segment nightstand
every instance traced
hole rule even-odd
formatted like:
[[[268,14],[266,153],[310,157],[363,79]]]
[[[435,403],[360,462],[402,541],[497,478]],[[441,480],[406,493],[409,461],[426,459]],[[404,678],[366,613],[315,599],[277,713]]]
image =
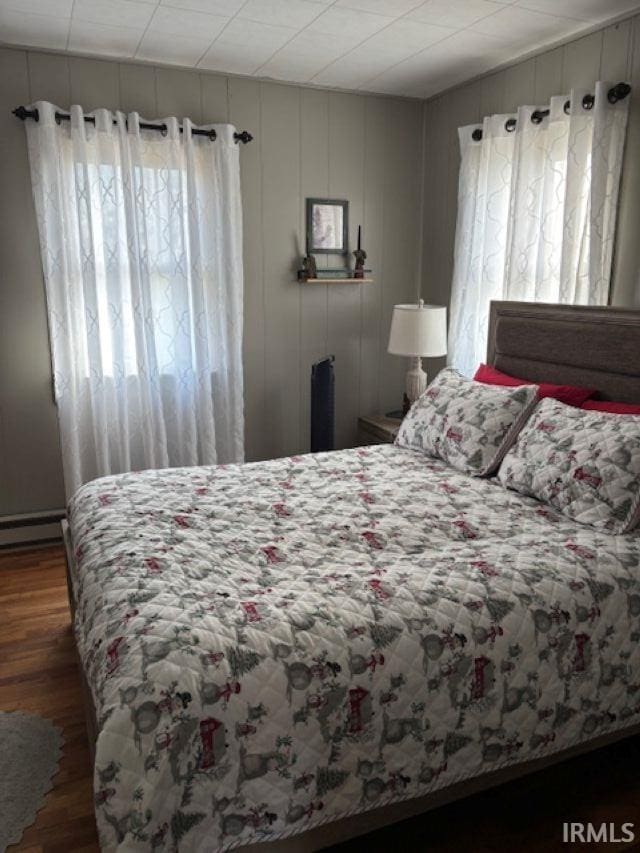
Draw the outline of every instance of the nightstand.
[[[401,419],[392,418],[379,414],[370,415],[359,417],[358,422],[358,442],[359,446],[386,443],[393,443],[401,423]]]

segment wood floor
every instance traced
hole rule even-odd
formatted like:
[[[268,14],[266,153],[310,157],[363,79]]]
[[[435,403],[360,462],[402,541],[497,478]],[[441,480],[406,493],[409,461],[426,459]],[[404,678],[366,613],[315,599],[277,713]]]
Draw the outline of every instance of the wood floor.
[[[463,853],[550,853],[569,849],[640,850],[640,738],[633,738],[534,775],[334,848],[334,853],[383,853],[401,845],[403,853]],[[55,783],[35,824],[26,831],[20,844],[8,849],[47,853],[66,853],[98,850],[93,813],[91,775],[78,670],[67,602],[63,548],[57,547],[0,555],[0,710],[25,710],[47,717],[64,730],[64,755]],[[603,823],[634,823],[636,840],[630,844],[562,844],[563,821]]]
[[[58,775],[35,824],[26,830],[20,843],[8,850],[46,851],[50,853],[68,853],[72,851],[99,851],[93,809],[91,771],[76,653],[68,608],[63,547],[57,546],[0,555],[0,709],[33,712],[49,719],[62,729],[65,741]]]

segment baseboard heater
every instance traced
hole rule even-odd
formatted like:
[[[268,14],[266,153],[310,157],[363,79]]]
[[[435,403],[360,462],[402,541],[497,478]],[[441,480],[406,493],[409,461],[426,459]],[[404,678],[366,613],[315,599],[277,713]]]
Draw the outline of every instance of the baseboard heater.
[[[335,358],[332,354],[312,364],[311,379],[311,437],[310,444],[311,452],[320,452],[334,450],[335,442],[335,377],[334,366]]]
[[[0,550],[29,545],[45,544],[49,542],[61,541],[62,535],[60,522],[66,515],[64,508],[40,512],[7,516],[0,516]]]

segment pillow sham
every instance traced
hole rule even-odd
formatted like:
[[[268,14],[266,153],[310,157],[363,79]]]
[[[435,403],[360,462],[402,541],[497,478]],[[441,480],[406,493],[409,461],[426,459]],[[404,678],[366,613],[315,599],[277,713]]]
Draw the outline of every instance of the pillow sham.
[[[444,368],[412,407],[402,423],[395,441],[397,445],[413,448],[442,459],[457,469],[473,476],[485,476],[494,472],[537,402],[537,386],[523,386],[516,388],[496,388],[476,383],[465,378],[452,368]]]
[[[521,432],[515,444],[507,454],[498,473],[498,479],[508,488],[544,501],[560,512],[578,522],[615,534],[628,532],[637,524],[640,507],[640,421],[637,417],[608,414],[570,407],[550,398],[539,403],[533,415]]]
[[[580,406],[584,410],[596,411],[619,414],[640,415],[640,405],[612,401],[588,400]]]
[[[595,393],[596,389],[577,386],[563,385],[558,385],[550,383],[535,383],[506,374],[488,365],[480,364],[474,376],[474,381],[493,385],[513,387],[535,384],[538,389],[538,399],[553,398],[572,406],[580,406]]]

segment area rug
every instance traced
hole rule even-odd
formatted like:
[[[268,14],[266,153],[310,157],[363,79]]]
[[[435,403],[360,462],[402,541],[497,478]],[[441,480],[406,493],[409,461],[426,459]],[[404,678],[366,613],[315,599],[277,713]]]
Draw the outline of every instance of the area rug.
[[[40,717],[20,712],[0,712],[0,853],[4,853],[7,846],[19,841],[25,829],[33,823],[39,810],[43,806],[45,795],[52,787],[52,778],[57,773],[63,739],[61,731],[49,721]]]

